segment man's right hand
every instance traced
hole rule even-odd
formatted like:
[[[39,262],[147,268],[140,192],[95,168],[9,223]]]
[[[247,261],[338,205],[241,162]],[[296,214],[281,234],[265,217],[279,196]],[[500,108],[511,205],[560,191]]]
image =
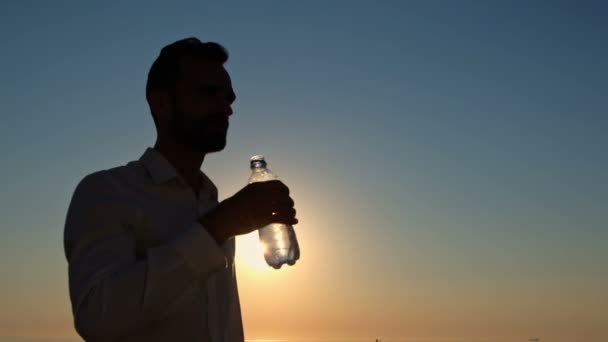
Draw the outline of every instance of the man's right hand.
[[[245,234],[263,227],[271,223],[282,223],[294,226],[298,221],[295,217],[294,201],[289,195],[289,188],[279,180],[273,180],[249,184],[242,189],[233,196],[219,203],[217,207],[198,220],[220,245],[226,240],[233,236]]]

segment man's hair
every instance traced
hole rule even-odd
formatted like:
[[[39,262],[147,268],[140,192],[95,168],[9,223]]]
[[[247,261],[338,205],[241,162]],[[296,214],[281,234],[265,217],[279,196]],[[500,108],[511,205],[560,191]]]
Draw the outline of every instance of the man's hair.
[[[223,64],[227,62],[229,56],[227,50],[220,44],[213,42],[202,42],[198,39],[194,37],[190,37],[172,43],[162,48],[159,55],[152,65],[148,73],[146,88],[146,97],[148,100],[152,91],[160,89],[165,90],[173,88],[179,78],[179,63],[182,57],[187,56],[192,56]],[[158,124],[157,119],[152,109],[151,112],[156,129],[158,130]]]

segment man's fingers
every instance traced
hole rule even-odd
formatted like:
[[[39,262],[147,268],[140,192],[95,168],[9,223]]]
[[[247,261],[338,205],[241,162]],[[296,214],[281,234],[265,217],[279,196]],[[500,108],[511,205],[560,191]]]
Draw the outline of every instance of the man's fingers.
[[[261,184],[269,191],[281,194],[289,194],[289,189],[284,183],[279,180],[271,180],[266,182],[254,183],[255,184]]]
[[[261,182],[249,184],[250,190],[249,188],[248,194],[249,200],[254,200],[260,204],[260,202],[272,203],[277,202],[281,203],[286,202],[288,203],[293,201],[289,196],[290,191],[288,187],[278,180],[273,180],[271,181]]]
[[[271,216],[280,216],[291,217],[295,217],[296,213],[295,209],[291,207],[284,207],[280,208],[275,208],[270,211]]]
[[[278,215],[269,220],[269,224],[272,223],[281,223],[289,225],[294,225],[298,223],[299,221],[297,218],[293,217],[287,217],[279,215]]]
[[[275,199],[271,201],[271,206],[274,208],[293,208],[295,204],[293,200],[289,197],[280,196],[282,197]]]
[[[250,211],[251,218],[259,228],[271,223],[281,223],[290,225],[294,225],[299,222],[295,217],[296,213],[294,200],[289,195],[289,188],[279,180],[268,181],[248,184],[247,196],[243,197],[243,200],[247,201]]]
[[[282,210],[284,210],[284,215],[287,217],[295,218],[296,214],[296,210],[293,208],[287,208]]]
[[[271,212],[277,212],[290,215],[295,216],[295,210],[293,200],[285,200],[287,201],[279,202],[275,202],[271,204],[270,209]]]
[[[296,210],[293,208],[286,208],[288,209],[278,210],[272,212],[269,219],[274,223],[296,224],[298,221],[295,216],[296,216]]]

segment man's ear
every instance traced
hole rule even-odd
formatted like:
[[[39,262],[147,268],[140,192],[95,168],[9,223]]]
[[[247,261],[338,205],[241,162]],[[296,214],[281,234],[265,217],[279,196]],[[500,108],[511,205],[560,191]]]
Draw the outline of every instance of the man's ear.
[[[160,122],[166,121],[167,116],[171,109],[170,95],[167,91],[158,89],[157,90],[153,90],[148,94],[147,99],[151,111],[155,113],[156,119]]]

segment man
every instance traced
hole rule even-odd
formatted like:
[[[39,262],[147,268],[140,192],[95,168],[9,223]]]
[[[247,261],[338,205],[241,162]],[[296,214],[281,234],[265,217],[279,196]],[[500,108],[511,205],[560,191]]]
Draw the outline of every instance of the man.
[[[228,342],[244,340],[234,264],[235,236],[248,233],[273,222],[296,224],[294,204],[287,187],[279,181],[250,184],[231,197],[219,203],[217,188],[200,169],[206,154],[223,150],[225,146],[231,106],[235,99],[230,77],[222,65],[229,59],[226,50],[219,44],[187,38],[164,47],[149,71],[146,89],[146,96],[157,131],[157,139],[153,148],[147,148],[140,159],[118,167],[93,173],[83,178],[75,189],[67,214],[64,235],[64,247],[69,266],[69,288],[76,330],[86,341],[201,341]]]

